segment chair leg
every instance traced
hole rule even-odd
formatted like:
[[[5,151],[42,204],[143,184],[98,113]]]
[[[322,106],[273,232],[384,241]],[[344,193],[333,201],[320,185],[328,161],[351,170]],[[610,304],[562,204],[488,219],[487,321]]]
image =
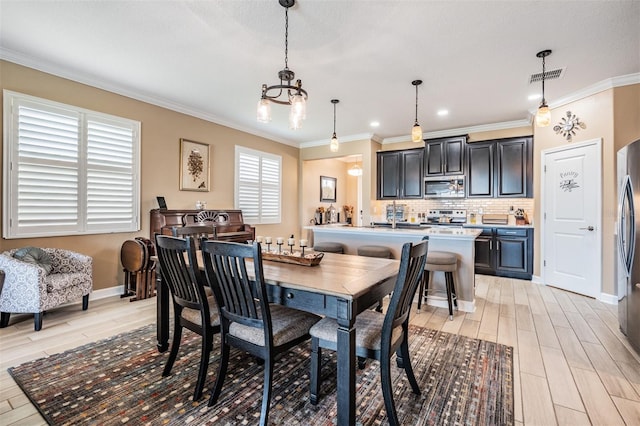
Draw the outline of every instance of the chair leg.
[[[458,311],[458,306],[456,290],[455,285],[454,274],[452,271],[451,276],[451,287],[452,291],[453,299],[454,306],[456,311]]]
[[[272,386],[273,366],[274,362],[270,355],[265,361],[264,370],[265,368],[264,374],[263,397],[260,424],[260,426],[266,426],[268,423],[268,418],[270,405],[270,401],[272,390]]]
[[[381,377],[382,390],[388,422],[392,426],[398,426],[399,424],[393,399],[393,393],[391,385],[390,356],[388,353],[382,356],[380,361]]]
[[[417,308],[418,312],[420,312],[422,303],[422,300],[424,296],[424,272],[423,275],[421,279],[420,280],[418,292],[419,297],[418,302]]]
[[[452,293],[452,273],[450,272],[445,272],[445,279],[446,285],[447,299],[449,311],[449,319],[453,321],[453,314]]]
[[[203,332],[201,350],[201,358],[200,362],[198,378],[196,384],[193,401],[196,401],[200,399],[202,395],[202,393],[206,379],[213,337],[212,330],[208,330],[204,329]]]
[[[9,321],[10,317],[10,313],[8,312],[1,312],[0,315],[0,328],[4,328],[8,326]]]
[[[407,378],[412,388],[413,393],[419,395],[421,394],[421,392],[413,371],[411,362],[410,357],[408,345],[408,337],[405,330],[404,337],[399,349],[399,352],[401,352],[403,360],[403,367],[407,376]]]
[[[82,310],[86,311],[88,309],[89,299],[89,294],[85,295],[84,294],[82,301]]]
[[[309,400],[312,405],[316,405],[319,401],[319,397],[321,378],[321,356],[322,350],[319,346],[319,340],[316,338],[311,338],[311,360],[310,395]]]
[[[209,407],[214,405],[217,401],[219,397],[225,378],[228,365],[229,357],[229,345],[225,342],[226,338],[223,333],[221,337],[222,346],[220,362],[218,367],[218,371],[214,388],[210,397],[208,404]]]
[[[34,314],[34,330],[36,331],[40,331],[42,327],[43,314],[45,314],[43,312],[39,312]]]
[[[178,310],[175,314],[174,325],[174,330],[173,341],[171,347],[170,353],[162,375],[164,377],[170,375],[173,365],[177,357],[181,340],[182,331],[182,327],[180,323],[180,313]]]

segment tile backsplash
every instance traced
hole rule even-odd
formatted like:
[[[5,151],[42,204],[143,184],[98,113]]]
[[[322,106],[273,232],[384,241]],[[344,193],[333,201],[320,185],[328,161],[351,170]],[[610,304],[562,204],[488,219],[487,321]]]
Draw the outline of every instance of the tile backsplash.
[[[418,200],[398,200],[396,204],[401,204],[406,205],[405,216],[407,216],[411,213],[423,213],[433,209],[466,209],[468,214],[474,213],[478,214],[481,208],[484,214],[507,214],[511,206],[515,209],[524,209],[530,221],[533,219],[534,199],[530,198],[464,198],[466,199]],[[372,203],[372,212],[374,216],[374,220],[383,220],[386,210],[386,205],[392,202],[384,200],[377,200]]]

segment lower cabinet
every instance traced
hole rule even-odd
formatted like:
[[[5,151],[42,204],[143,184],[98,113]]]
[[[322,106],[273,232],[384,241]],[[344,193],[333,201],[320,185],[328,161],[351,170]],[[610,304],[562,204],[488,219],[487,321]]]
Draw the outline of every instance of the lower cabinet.
[[[533,229],[501,228],[482,228],[482,234],[475,239],[475,273],[531,280],[533,271]]]

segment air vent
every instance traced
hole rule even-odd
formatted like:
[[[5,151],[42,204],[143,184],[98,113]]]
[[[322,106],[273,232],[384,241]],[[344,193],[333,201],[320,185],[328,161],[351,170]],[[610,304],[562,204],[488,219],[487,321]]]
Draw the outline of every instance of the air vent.
[[[562,77],[564,72],[564,68],[559,68],[561,69],[557,69],[545,72],[545,81],[547,81],[553,79],[557,79]],[[531,74],[529,84],[542,81],[542,73]]]

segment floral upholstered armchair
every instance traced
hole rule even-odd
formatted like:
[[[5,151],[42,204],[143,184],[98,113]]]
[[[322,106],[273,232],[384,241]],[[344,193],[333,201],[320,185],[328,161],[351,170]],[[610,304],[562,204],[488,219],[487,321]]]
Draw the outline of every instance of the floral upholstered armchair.
[[[0,254],[0,268],[5,274],[5,280],[2,292],[0,296],[0,328],[7,327],[11,313],[34,313],[34,330],[39,331],[42,326],[42,316],[45,311],[65,303],[82,298],[82,307],[85,311],[88,307],[89,295],[92,290],[92,258],[69,250],[54,248],[41,248],[28,247],[20,249],[13,249]]]

